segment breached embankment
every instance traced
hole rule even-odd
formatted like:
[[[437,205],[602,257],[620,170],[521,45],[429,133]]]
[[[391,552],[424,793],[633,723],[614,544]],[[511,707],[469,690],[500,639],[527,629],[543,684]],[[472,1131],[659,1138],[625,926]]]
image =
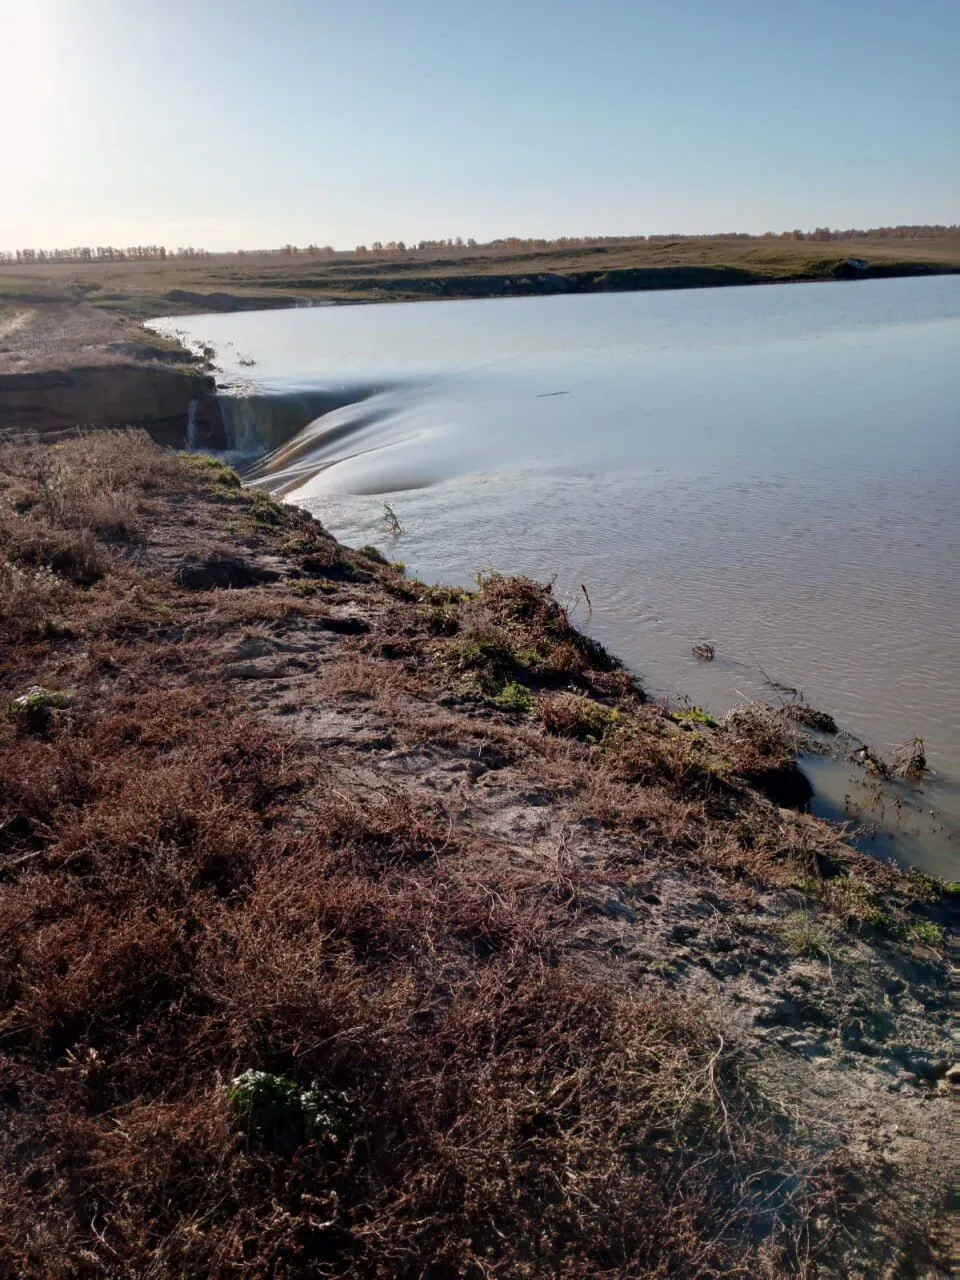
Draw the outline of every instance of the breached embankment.
[[[178,449],[191,448],[230,453],[241,459],[258,459],[284,445],[319,417],[373,395],[377,388],[348,388],[272,394],[219,393],[212,375],[154,364],[115,364],[20,373],[0,373],[0,430],[35,433],[46,437],[67,433],[79,427],[118,428],[133,426],[146,430],[156,442]]]
[[[183,448],[192,412],[201,422],[198,433],[210,447],[223,447],[223,431],[217,432],[215,421],[197,413],[197,406],[207,405],[215,389],[212,377],[154,365],[128,365],[120,364],[18,373],[0,374],[0,429],[28,430],[47,436],[86,426],[113,428],[135,425],[147,430],[157,442]]]
[[[267,394],[236,388],[219,391],[208,352],[190,353],[174,338],[162,338],[126,318],[85,304],[20,298],[3,331],[9,343],[0,354],[0,430],[52,437],[81,428],[142,427],[159,443],[179,449],[187,447],[230,452],[241,458],[258,458],[284,444],[317,417],[372,394],[372,389],[347,387],[315,391]],[[241,300],[223,295],[222,306],[239,310]],[[292,300],[273,300],[275,305],[289,305]]]
[[[264,468],[264,475],[270,471],[264,461],[266,455],[278,454],[278,459],[286,456],[285,447],[311,424],[337,411],[369,400],[385,389],[378,384],[334,387],[272,393],[221,391],[216,398],[223,434],[223,449]],[[193,447],[200,447],[200,442],[194,438],[188,441]],[[290,456],[291,462],[299,454],[295,448]]]
[[[197,435],[211,447],[223,447],[223,432],[212,402],[217,387],[207,364],[175,342],[149,333],[130,320],[81,303],[15,299],[16,307],[8,324],[7,342],[0,352],[0,430],[35,433],[47,437],[83,427],[143,427],[160,443],[183,448],[189,421],[194,421]]]

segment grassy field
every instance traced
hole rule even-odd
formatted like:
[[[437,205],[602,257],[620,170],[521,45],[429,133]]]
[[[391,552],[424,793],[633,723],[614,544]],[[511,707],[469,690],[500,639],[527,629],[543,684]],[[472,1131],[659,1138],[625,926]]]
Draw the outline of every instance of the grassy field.
[[[845,258],[865,259],[869,274],[897,275],[960,270],[960,236],[924,240],[863,239],[828,242],[766,240],[696,239],[616,244],[585,248],[505,251],[494,248],[410,250],[401,257],[341,254],[333,258],[272,254],[220,255],[201,261],[130,262],[77,265],[0,266],[0,305],[84,302],[134,317],[256,306],[282,306],[311,301],[370,301],[519,295],[558,292],[674,288],[843,278]]]

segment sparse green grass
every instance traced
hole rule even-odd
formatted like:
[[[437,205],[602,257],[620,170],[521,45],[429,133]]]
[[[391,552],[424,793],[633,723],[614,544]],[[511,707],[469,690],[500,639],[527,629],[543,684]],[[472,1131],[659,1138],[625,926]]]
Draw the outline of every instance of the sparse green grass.
[[[822,898],[823,893],[822,882],[818,879],[814,877],[798,877],[791,880],[789,887],[794,890],[815,898]]]
[[[516,681],[509,681],[502,690],[486,699],[490,704],[500,710],[518,713],[526,713],[532,710],[534,703],[534,698],[530,689]]]
[[[368,559],[373,561],[379,565],[388,566],[389,562],[380,550],[372,545],[364,545],[358,549],[359,553],[363,555]]]
[[[350,1129],[349,1113],[341,1100],[329,1091],[312,1086],[305,1088],[289,1078],[260,1070],[248,1070],[233,1079],[227,1091],[227,1100],[242,1118],[248,1134],[257,1136],[269,1150],[289,1155],[306,1142],[316,1142],[335,1151],[345,1151]]]
[[[695,723],[710,728],[717,728],[719,723],[715,717],[698,706],[685,706],[677,709],[673,712],[674,718],[681,722]]]
[[[239,490],[243,487],[238,473],[220,459],[208,454],[195,453],[182,455],[184,464],[194,470],[201,472],[216,484],[231,490]]]
[[[797,956],[826,959],[831,959],[836,949],[836,937],[822,914],[800,909],[788,916],[780,926],[780,931],[792,954]]]
[[[890,913],[876,907],[868,907],[858,916],[862,924],[880,933],[893,935],[898,932],[897,922]]]
[[[936,903],[949,893],[949,886],[938,880],[921,872],[915,868],[911,868],[908,873],[908,881],[910,890],[916,900],[925,903]]]
[[[49,689],[42,686],[33,686],[25,693],[15,698],[7,704],[6,713],[9,719],[14,722],[20,732],[26,734],[41,734],[46,732],[50,726],[53,712],[69,708],[73,700],[73,696],[69,692]]]
[[[929,921],[910,923],[906,929],[906,935],[909,940],[920,943],[938,949],[944,946],[946,939],[946,931],[944,927]]]
[[[830,903],[837,911],[860,917],[871,908],[874,901],[874,894],[870,885],[851,876],[843,876],[828,882],[826,886],[826,894]]]
[[[565,609],[553,596],[550,588],[523,577],[509,578],[494,573],[480,579],[478,592],[436,604],[446,610],[455,610],[456,636],[442,651],[452,669],[468,675],[472,684],[486,696],[494,696],[512,679],[538,692],[548,689],[577,689],[585,693],[595,689],[613,695],[628,694],[643,699],[638,685],[599,644],[573,629]]]
[[[451,636],[455,634],[460,626],[456,607],[449,604],[426,604],[420,606],[418,612],[427,630],[432,634]]]
[[[468,603],[476,598],[477,592],[467,589],[430,586],[423,586],[422,587],[422,596],[424,603],[435,606],[454,608],[459,605]]]
[[[829,880],[797,879],[791,882],[791,887],[820,900],[830,914],[840,918],[849,926],[859,929],[867,929],[898,943],[917,943],[941,949],[945,940],[945,929],[935,922],[913,918],[908,913],[912,904],[929,904],[938,902],[944,893],[938,882],[913,870],[905,878],[905,888],[910,891],[907,900],[894,904],[884,899],[876,887],[852,875],[840,876]]]
[[[321,579],[319,580],[306,580],[298,582],[292,588],[297,595],[307,599],[319,594],[330,595],[337,593],[338,589],[336,583]]]
[[[832,910],[846,919],[848,923],[865,926],[880,933],[893,934],[898,930],[893,916],[878,903],[875,891],[872,886],[849,875],[825,882],[825,899]]]
[[[246,491],[249,501],[252,518],[258,523],[274,526],[280,525],[284,514],[282,505],[263,489],[254,488]]]
[[[494,633],[486,633],[473,629],[460,637],[446,649],[447,659],[456,671],[477,674],[484,684],[501,687],[511,674],[522,667],[515,654],[502,637]]]

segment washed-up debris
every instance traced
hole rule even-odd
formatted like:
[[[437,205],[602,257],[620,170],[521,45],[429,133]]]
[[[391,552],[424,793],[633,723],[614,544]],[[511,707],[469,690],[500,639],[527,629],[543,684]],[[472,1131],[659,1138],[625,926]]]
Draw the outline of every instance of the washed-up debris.
[[[820,732],[836,735],[839,731],[836,721],[831,714],[819,710],[809,705],[801,696],[795,700],[784,705],[782,711],[785,716],[807,727]]]
[[[927,769],[927,763],[923,740],[917,736],[895,749],[890,769],[895,776],[910,781],[918,781],[922,779]]]
[[[853,752],[850,758],[860,764],[871,774],[880,778],[890,778],[890,767],[868,746],[864,744]]]

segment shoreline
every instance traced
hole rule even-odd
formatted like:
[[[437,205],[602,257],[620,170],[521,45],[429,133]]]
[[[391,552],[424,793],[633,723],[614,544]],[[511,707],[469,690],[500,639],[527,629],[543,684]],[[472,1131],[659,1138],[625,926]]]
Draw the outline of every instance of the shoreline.
[[[947,1275],[945,1138],[950,1108],[949,987],[943,928],[956,918],[956,900],[932,879],[897,871],[851,849],[831,826],[790,808],[795,764],[772,724],[742,718],[711,725],[650,700],[612,657],[573,628],[547,588],[492,575],[474,593],[425,587],[372,551],[339,545],[306,513],[274,502],[211,458],[172,458],[140,436],[94,435],[56,450],[8,445],[2,477],[6,566],[53,557],[61,569],[3,612],[2,793],[0,924],[13,919],[26,948],[2,951],[9,1137],[2,1173],[25,1190],[0,1213],[7,1241],[32,1231],[38,1276],[52,1256],[35,1224],[57,1224],[50,1248],[142,1270],[175,1240],[184,1268],[199,1273],[230,1252],[234,1217],[249,1214],[261,1268],[283,1255],[269,1224],[278,1205],[317,1258],[325,1246],[288,1171],[299,1168],[334,1194],[325,1212],[346,1275],[373,1275],[383,1243],[423,1264],[453,1247],[493,1251],[509,1269],[512,1250],[528,1239],[547,1274],[561,1256],[521,1214],[526,1195],[552,1233],[578,1207],[561,1248],[589,1268],[688,1269],[706,1231],[718,1266],[756,1273],[763,1257],[785,1275],[876,1274],[896,1258],[904,1276]],[[248,1110],[246,1138],[224,1083],[254,1069],[335,1096],[349,1136],[342,1156],[315,1140],[283,1138]],[[664,1237],[611,1240],[572,1185],[560,1194],[536,1174],[559,1157],[604,1186],[627,1223],[660,1182],[677,1189]],[[423,1073],[448,1080],[449,1125],[476,1136],[475,1158],[448,1184],[432,1098],[410,1092]],[[795,1189],[770,1209],[759,1171],[773,1169]],[[692,1092],[693,1112],[648,1092],[651,1082]],[[86,789],[78,810],[60,771],[69,760]],[[55,458],[60,505],[49,506],[42,479]],[[53,691],[21,713],[14,707],[29,685]],[[588,1063],[573,1110],[563,1083]],[[509,1192],[493,1192],[505,1160],[515,1172]],[[632,1107],[630,1144],[611,1118]],[[123,1166],[111,1154],[116,1124],[124,1129]],[[412,1193],[419,1227],[395,1208]],[[534,1088],[539,1120],[520,1118]],[[171,1159],[181,1171],[173,1185],[160,1172]],[[371,1160],[382,1191],[367,1193]],[[179,1234],[201,1214],[204,1233]],[[465,1028],[489,1016],[478,1041]]]
[[[215,352],[207,348],[200,356],[184,348],[178,340],[126,320],[108,331],[110,343],[101,342],[99,354],[106,359],[100,366],[0,375],[0,424],[6,411],[12,437],[22,433],[46,439],[70,439],[78,420],[119,429],[131,423],[144,426],[157,442],[177,449],[189,446],[223,452],[229,448],[228,432],[213,376]],[[259,414],[281,442],[296,432],[301,418],[305,422],[328,410],[364,399],[370,389],[358,388],[333,396],[326,393],[261,396],[253,398],[262,402]],[[881,823],[879,849],[884,849],[884,837],[898,844],[896,830]],[[902,866],[911,855],[891,848],[878,856],[897,857]],[[73,308],[85,335],[83,306]],[[828,806],[834,821],[841,820],[835,803]],[[19,335],[30,326],[18,323],[15,331]],[[254,483],[261,482],[254,458]],[[136,356],[141,363],[129,363]],[[187,439],[189,420],[191,441]]]
[[[95,314],[130,321],[181,314],[345,302],[547,295],[551,294],[861,279],[960,272],[960,233],[939,236],[896,239],[878,236],[833,241],[703,238],[581,246],[507,247],[441,247],[374,253],[216,254],[197,259],[71,264],[0,264],[0,313],[5,305],[83,305]],[[0,314],[0,369],[3,361],[2,318]]]

